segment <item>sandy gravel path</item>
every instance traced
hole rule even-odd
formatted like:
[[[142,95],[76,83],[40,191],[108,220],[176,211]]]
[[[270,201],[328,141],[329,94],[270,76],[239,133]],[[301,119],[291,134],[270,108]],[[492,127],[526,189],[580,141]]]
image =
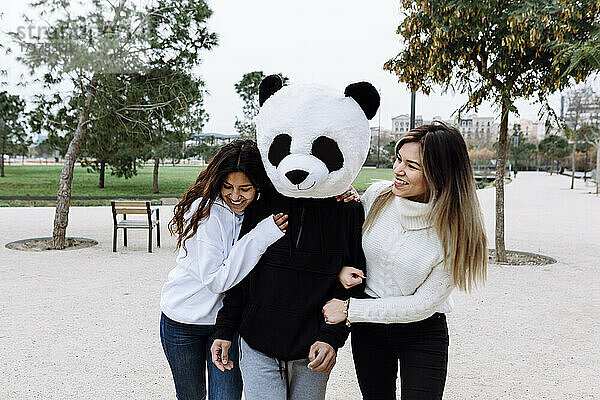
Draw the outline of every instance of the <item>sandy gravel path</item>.
[[[158,333],[160,289],[174,261],[174,241],[168,236],[166,226],[172,206],[161,208],[163,247],[152,254],[146,253],[146,231],[130,232],[130,248],[119,247],[117,254],[111,251],[112,219],[109,207],[71,208],[68,235],[98,239],[99,246],[76,251],[29,253],[3,248],[8,241],[50,235],[54,208],[0,208],[0,399],[175,399],[169,370],[161,349]],[[506,187],[506,241],[509,249],[537,252],[557,258],[560,263],[544,267],[510,267],[490,265],[487,286],[470,294],[455,293],[456,310],[447,316],[451,338],[449,371],[444,399],[600,399],[600,208],[600,198],[587,193],[593,190],[578,180],[576,190],[568,190],[570,181],[568,177],[522,172],[515,181]],[[328,387],[328,400],[360,400],[349,345],[341,350]],[[479,191],[493,245],[494,190]]]

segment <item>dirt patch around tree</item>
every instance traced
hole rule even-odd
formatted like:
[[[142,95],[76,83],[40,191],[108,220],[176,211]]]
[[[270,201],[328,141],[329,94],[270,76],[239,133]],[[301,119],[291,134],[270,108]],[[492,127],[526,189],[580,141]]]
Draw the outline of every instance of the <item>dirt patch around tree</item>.
[[[52,250],[52,237],[45,237],[43,238],[37,238],[25,239],[12,242],[5,245],[6,248],[13,250],[38,252]],[[85,238],[79,238],[69,237],[66,238],[67,246],[64,250],[75,250],[94,246],[98,244],[96,240]]]
[[[501,265],[524,266],[540,266],[552,264],[557,263],[557,260],[551,257],[539,254],[519,251],[509,250],[506,251],[507,257],[508,262],[504,263],[495,261],[495,249],[488,249],[489,258],[489,262],[494,264]]]

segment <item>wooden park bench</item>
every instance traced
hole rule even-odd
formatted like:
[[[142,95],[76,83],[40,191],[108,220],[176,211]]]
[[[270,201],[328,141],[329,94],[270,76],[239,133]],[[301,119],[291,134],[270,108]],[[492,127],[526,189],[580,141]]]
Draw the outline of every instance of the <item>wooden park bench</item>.
[[[148,252],[152,253],[152,231],[156,225],[157,247],[160,247],[160,236],[159,213],[159,209],[155,207],[151,208],[150,201],[111,201],[114,227],[113,228],[113,252],[116,252],[117,238],[118,229],[123,229],[124,235],[123,244],[127,248],[127,229],[148,229]],[[126,219],[131,214],[145,215],[144,219]],[[118,219],[119,214],[123,215],[122,219]],[[155,213],[155,218],[152,217]]]

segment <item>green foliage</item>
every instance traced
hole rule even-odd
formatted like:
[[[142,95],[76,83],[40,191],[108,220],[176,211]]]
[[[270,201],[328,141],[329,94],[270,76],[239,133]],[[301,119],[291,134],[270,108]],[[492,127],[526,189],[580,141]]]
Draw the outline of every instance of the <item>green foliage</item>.
[[[598,16],[600,12],[600,3],[561,0],[515,1],[498,0],[478,2],[463,0],[450,2],[439,0],[420,1],[402,0],[407,15],[398,29],[407,46],[403,51],[385,64],[384,69],[394,72],[401,82],[406,82],[412,90],[421,90],[428,95],[433,85],[468,93],[470,98],[460,111],[479,107],[483,100],[492,99],[498,104],[505,104],[510,111],[516,111],[513,105],[514,100],[521,97],[528,98],[537,94],[542,103],[546,104],[547,95],[568,86],[572,81],[581,82],[593,71],[589,64],[574,68],[568,59],[561,57],[556,47],[561,43],[569,43],[585,38],[600,27]]]
[[[184,71],[164,67],[151,70],[147,73],[131,76],[125,88],[125,105],[120,115],[124,120],[124,129],[130,134],[136,134],[139,140],[148,144],[148,152],[146,158],[139,156],[143,159],[154,158],[171,158],[180,159],[184,156],[183,151],[183,143],[192,138],[194,133],[200,130],[207,116],[202,107],[203,103],[203,88],[204,83]]]
[[[589,35],[583,35],[565,40],[552,43],[552,47],[558,51],[557,58],[564,62],[570,63],[565,73],[569,73],[576,70],[587,69],[596,70],[600,69],[600,31],[597,24],[599,16],[598,11],[597,0],[596,5],[589,8],[590,13],[596,12],[596,25],[590,30]],[[577,13],[573,13],[573,17],[577,18]]]
[[[259,85],[266,76],[263,71],[253,71],[243,75],[241,80],[234,85],[236,91],[244,103],[243,110],[243,118],[236,117],[235,127],[242,137],[256,140],[256,128],[254,120],[260,109],[259,100]],[[285,86],[289,79],[282,74],[279,74]]]
[[[202,142],[196,145],[192,145],[187,148],[185,152],[185,157],[188,158],[194,157],[198,157],[202,158],[207,163],[216,153],[220,147],[219,145],[212,145]]]
[[[571,151],[571,146],[569,146],[568,140],[563,137],[555,135],[549,135],[540,142],[538,146],[540,155],[548,159],[554,160],[559,159],[565,157],[569,155]]]
[[[31,143],[25,133],[23,119],[25,104],[23,100],[18,95],[11,95],[4,91],[0,91],[0,176],[4,177],[4,155],[26,154],[26,149]]]
[[[43,0],[36,3],[41,12],[49,12],[58,17],[41,38],[29,38],[19,31],[11,35],[25,50],[25,56],[20,59],[33,70],[45,65],[51,70],[43,78],[48,88],[69,78],[75,88],[73,95],[63,98],[59,95],[38,98],[37,106],[30,118],[31,129],[38,133],[48,132],[48,143],[64,157],[72,140],[85,99],[85,93],[92,90],[94,94],[93,100],[87,108],[90,116],[85,140],[78,155],[92,171],[99,171],[101,165],[110,164],[113,174],[128,178],[135,174],[137,160],[170,157],[177,159],[182,157],[183,142],[200,130],[207,116],[202,108],[203,82],[191,73],[191,69],[199,63],[201,51],[212,48],[217,42],[217,36],[207,30],[206,22],[212,13],[204,1],[190,1],[159,0],[144,7],[128,2],[94,1],[83,15],[79,9],[59,0]]]
[[[48,141],[48,139],[46,139],[37,144],[34,148],[34,151],[37,156],[46,158],[51,156],[54,154],[55,150],[50,145]]]

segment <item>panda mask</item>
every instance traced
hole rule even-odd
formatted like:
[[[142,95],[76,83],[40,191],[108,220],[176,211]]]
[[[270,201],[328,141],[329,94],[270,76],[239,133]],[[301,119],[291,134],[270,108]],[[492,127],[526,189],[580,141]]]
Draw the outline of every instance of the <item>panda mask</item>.
[[[378,92],[370,83],[360,82],[347,86],[343,94],[336,90],[318,85],[293,85],[283,87],[279,76],[272,75],[265,78],[261,83],[259,91],[259,101],[261,108],[256,121],[257,143],[266,172],[278,192],[288,197],[303,198],[326,198],[342,194],[347,190],[358,174],[368,155],[370,140],[370,132],[368,120],[374,117],[379,107],[380,98]]]

